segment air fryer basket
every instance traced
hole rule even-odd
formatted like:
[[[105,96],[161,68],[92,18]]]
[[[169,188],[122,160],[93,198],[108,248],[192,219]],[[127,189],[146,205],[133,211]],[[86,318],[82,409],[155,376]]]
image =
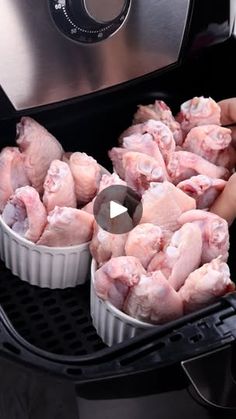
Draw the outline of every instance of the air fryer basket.
[[[0,267],[0,302],[1,306],[0,349],[5,356],[71,379],[85,390],[89,387],[91,398],[94,390],[97,398],[99,393],[108,395],[113,390],[113,386],[125,380],[125,396],[140,390],[151,394],[155,380],[155,392],[160,385],[155,378],[155,373],[160,366],[171,366],[172,376],[175,367],[179,377],[171,384],[159,370],[159,378],[163,389],[172,385],[179,387],[186,385],[186,377],[180,369],[180,362],[234,342],[236,335],[235,319],[236,293],[224,298],[217,303],[205,309],[164,326],[158,331],[149,331],[138,337],[108,349],[97,335],[91,321],[89,306],[89,277],[87,283],[72,289],[60,290],[41,289],[30,285],[13,276],[1,262]],[[196,95],[212,96],[216,100],[236,95],[228,86],[228,80],[233,72],[231,65],[232,40],[196,56],[180,68],[167,72],[158,78],[158,82],[152,79],[120,89],[106,95],[98,95],[94,98],[85,98],[77,103],[54,109],[43,110],[31,115],[48,128],[59,140],[66,151],[84,151],[94,156],[104,166],[111,170],[111,165],[107,156],[107,150],[117,144],[118,135],[131,123],[137,104],[151,103],[157,98],[165,100],[173,110],[177,111],[181,102]],[[15,125],[20,115],[16,119],[12,118],[1,122],[2,128],[2,146],[14,144],[15,138]],[[236,262],[234,256],[236,235],[234,224],[230,233],[231,241],[229,263],[233,280],[236,272]],[[136,374],[152,377],[149,383],[139,380],[128,387],[127,382]],[[103,387],[99,386],[99,381],[103,379]],[[221,73],[221,84],[217,79]],[[119,385],[120,396],[123,387]],[[217,74],[213,71],[217,66]]]

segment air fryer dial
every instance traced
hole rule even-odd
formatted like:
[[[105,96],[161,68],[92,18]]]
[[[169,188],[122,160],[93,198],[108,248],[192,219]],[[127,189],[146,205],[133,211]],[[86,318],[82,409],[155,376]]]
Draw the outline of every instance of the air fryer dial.
[[[129,12],[131,0],[67,0],[49,0],[52,16],[57,27],[66,35],[77,42],[88,43],[94,43],[106,39],[118,30],[124,22]]]
[[[191,0],[35,0],[0,0],[1,7],[0,20],[0,85],[15,108],[21,110],[47,105],[87,95],[129,82],[171,65],[178,61],[185,36],[190,9]]]

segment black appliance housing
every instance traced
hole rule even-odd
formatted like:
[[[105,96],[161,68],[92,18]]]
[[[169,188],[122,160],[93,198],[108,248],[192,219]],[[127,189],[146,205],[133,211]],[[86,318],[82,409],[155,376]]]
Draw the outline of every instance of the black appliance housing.
[[[57,290],[41,289],[31,286],[15,277],[1,263],[0,270],[0,369],[2,378],[0,388],[0,419],[27,418],[76,418],[87,419],[94,415],[98,418],[107,417],[142,418],[146,413],[150,418],[195,417],[208,418],[235,415],[236,403],[236,389],[235,382],[236,294],[232,294],[207,308],[153,331],[145,332],[138,337],[108,349],[94,331],[89,313],[89,282],[75,289]],[[131,124],[133,114],[138,104],[148,104],[160,97],[176,112],[183,101],[194,96],[209,96],[218,100],[236,95],[234,61],[236,44],[232,29],[232,15],[230,21],[230,2],[219,0],[191,1],[180,57],[176,63],[146,75],[100,91],[59,102],[32,108],[16,110],[2,89],[0,96],[0,129],[1,147],[14,144],[16,123],[22,115],[31,115],[56,136],[66,150],[80,150],[91,154],[109,169],[110,163],[107,157],[107,150],[116,144],[119,134]],[[230,231],[230,252],[229,263],[233,279],[236,272],[234,255],[236,243],[235,224]]]

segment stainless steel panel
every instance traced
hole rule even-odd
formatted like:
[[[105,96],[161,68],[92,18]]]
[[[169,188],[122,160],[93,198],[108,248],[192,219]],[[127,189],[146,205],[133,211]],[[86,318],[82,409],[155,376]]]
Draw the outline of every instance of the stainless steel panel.
[[[99,43],[90,45],[79,44],[65,37],[56,27],[50,16],[47,0],[0,0],[0,84],[16,109],[19,110],[48,104],[83,95],[115,85],[143,75],[166,66],[177,61],[183,37],[190,0],[133,0],[129,15],[125,23],[113,36]]]
[[[230,28],[231,32],[234,37],[236,36],[236,1],[234,0],[230,0]]]

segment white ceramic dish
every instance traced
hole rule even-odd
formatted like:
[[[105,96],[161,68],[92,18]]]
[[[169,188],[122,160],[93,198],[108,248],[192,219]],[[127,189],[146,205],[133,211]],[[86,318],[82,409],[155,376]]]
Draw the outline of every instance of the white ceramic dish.
[[[3,220],[0,215],[0,257],[4,262],[7,268],[11,270],[14,275],[18,276],[21,280],[26,281],[32,285],[36,285],[43,288],[49,288],[54,289],[58,288],[62,289],[79,285],[84,283],[88,277],[91,260],[91,256],[89,248],[90,242],[74,246],[66,247],[52,247],[37,245],[21,237],[12,230]],[[109,171],[100,165],[102,174],[110,174]]]
[[[89,248],[90,242],[74,246],[66,247],[52,247],[37,245],[21,237],[8,226],[6,224],[0,215],[0,256],[7,268],[11,270],[14,275],[18,276],[21,280],[26,281],[32,285],[36,285],[40,287],[57,288],[61,288],[74,287],[85,282],[87,278],[89,271],[91,259]]]
[[[157,326],[147,323],[143,322],[133,318],[122,312],[116,308],[108,301],[104,301],[97,296],[95,290],[94,286],[96,266],[96,262],[93,258],[91,265],[91,274],[90,297],[90,310],[93,324],[98,334],[101,338],[108,346],[112,346],[114,344],[119,343],[127,339],[129,339],[139,334],[144,330],[152,328]]]

